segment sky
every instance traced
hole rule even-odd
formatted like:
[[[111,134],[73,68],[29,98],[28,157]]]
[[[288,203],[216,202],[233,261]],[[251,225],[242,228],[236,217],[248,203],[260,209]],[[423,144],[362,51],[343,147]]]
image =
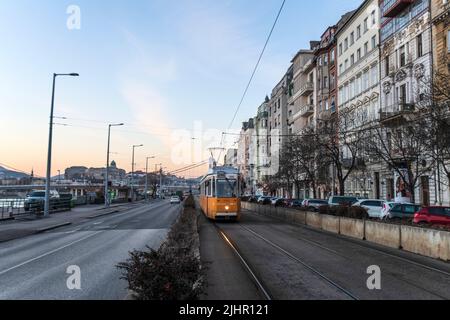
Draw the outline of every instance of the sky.
[[[169,171],[208,159],[208,147],[219,147],[223,131],[227,130],[281,4],[280,0],[73,0],[0,0],[0,139],[1,143],[0,164],[44,176],[46,168],[48,131],[53,73],[79,73],[80,77],[58,77],[56,84],[52,174],[71,166],[104,167],[106,162],[107,128],[109,123],[125,123],[123,127],[112,128],[111,156],[122,169],[131,170],[132,145],[145,144],[135,152],[136,170],[145,170],[146,157],[157,156],[149,161],[151,169],[159,162]],[[231,130],[238,132],[243,121],[254,116],[258,107],[288,69],[291,59],[299,49],[308,47],[310,40],[318,40],[327,26],[335,24],[344,13],[357,7],[362,0],[287,0],[286,5],[255,77]],[[201,176],[203,167],[184,173],[188,176]],[[224,147],[234,147],[236,137],[229,136]]]

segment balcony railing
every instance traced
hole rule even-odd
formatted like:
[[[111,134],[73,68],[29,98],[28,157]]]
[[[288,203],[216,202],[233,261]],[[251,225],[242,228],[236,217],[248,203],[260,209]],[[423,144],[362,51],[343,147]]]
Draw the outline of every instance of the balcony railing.
[[[314,105],[308,104],[309,105],[305,105],[300,108],[300,116],[303,117],[308,117],[313,114],[314,114]]]
[[[383,5],[382,8],[382,13],[383,17],[390,18],[396,17],[399,13],[415,1],[416,0],[385,0]]]
[[[393,122],[404,121],[406,120],[406,116],[411,115],[415,110],[415,105],[411,103],[401,102],[398,103],[385,108],[380,111],[380,122],[384,123],[385,124],[389,124]]]
[[[307,82],[301,87],[299,91],[302,96],[311,94],[314,90],[314,83],[312,82]]]

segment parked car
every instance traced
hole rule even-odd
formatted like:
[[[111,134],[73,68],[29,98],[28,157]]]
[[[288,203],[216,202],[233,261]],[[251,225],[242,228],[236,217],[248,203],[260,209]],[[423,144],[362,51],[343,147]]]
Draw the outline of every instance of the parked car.
[[[264,196],[260,196],[257,201],[258,204],[262,204],[264,205],[271,204],[271,201],[272,197]]]
[[[272,204],[275,206],[285,206],[286,204],[286,199],[282,198],[277,198],[276,200],[272,200]]]
[[[377,218],[381,219],[383,216],[383,210],[385,202],[385,201],[377,199],[363,199],[365,200],[360,200],[356,203],[352,205],[362,207],[366,209],[370,218]]]
[[[271,204],[274,205],[275,205],[278,200],[283,200],[281,198],[277,197],[272,197],[271,200]]]
[[[402,219],[406,218],[409,219],[413,219],[415,214],[416,213],[421,210],[421,206],[419,205],[412,204],[406,203],[395,203],[391,206],[393,207],[389,206],[386,211],[383,211],[383,218],[388,219]]]
[[[289,207],[296,208],[298,208],[302,207],[303,199],[292,199],[291,201],[290,199]]]
[[[429,224],[442,225],[450,225],[450,207],[429,206],[431,207],[426,207],[422,208],[419,212],[415,213],[413,221],[416,224],[423,224],[425,223]]]
[[[170,204],[180,204],[181,202],[180,198],[177,196],[172,196],[170,199]]]
[[[45,202],[46,191],[39,190],[35,190],[28,194],[24,202],[24,210],[27,211],[42,211],[44,210]],[[55,190],[51,190],[50,193],[50,201],[54,201],[59,199],[60,198],[58,192]]]
[[[357,197],[349,196],[333,196],[329,198],[328,204],[331,206],[335,206],[344,205],[351,206],[359,201]]]
[[[328,204],[328,201],[324,200],[314,199],[307,199],[302,202],[302,206],[308,210],[310,211],[317,212],[318,212],[320,207],[329,205]]]

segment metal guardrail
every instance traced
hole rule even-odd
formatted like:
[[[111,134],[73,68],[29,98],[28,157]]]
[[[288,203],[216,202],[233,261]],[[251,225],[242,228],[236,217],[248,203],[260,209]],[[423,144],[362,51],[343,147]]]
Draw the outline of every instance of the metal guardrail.
[[[45,205],[45,201],[40,199],[36,199],[33,201],[28,200],[25,198],[17,198],[13,199],[0,199],[0,220],[12,218],[15,216],[27,214],[34,214],[39,215],[43,214]],[[52,212],[69,211],[74,206],[74,202],[72,198],[66,197],[62,197],[57,199],[50,199],[50,211]]]

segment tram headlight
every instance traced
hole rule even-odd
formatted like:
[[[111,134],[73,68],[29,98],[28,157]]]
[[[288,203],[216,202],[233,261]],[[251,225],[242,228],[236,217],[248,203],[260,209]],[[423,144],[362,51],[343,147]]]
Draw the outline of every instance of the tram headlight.
[[[229,211],[228,210],[230,209],[229,206],[225,206],[225,210]]]

